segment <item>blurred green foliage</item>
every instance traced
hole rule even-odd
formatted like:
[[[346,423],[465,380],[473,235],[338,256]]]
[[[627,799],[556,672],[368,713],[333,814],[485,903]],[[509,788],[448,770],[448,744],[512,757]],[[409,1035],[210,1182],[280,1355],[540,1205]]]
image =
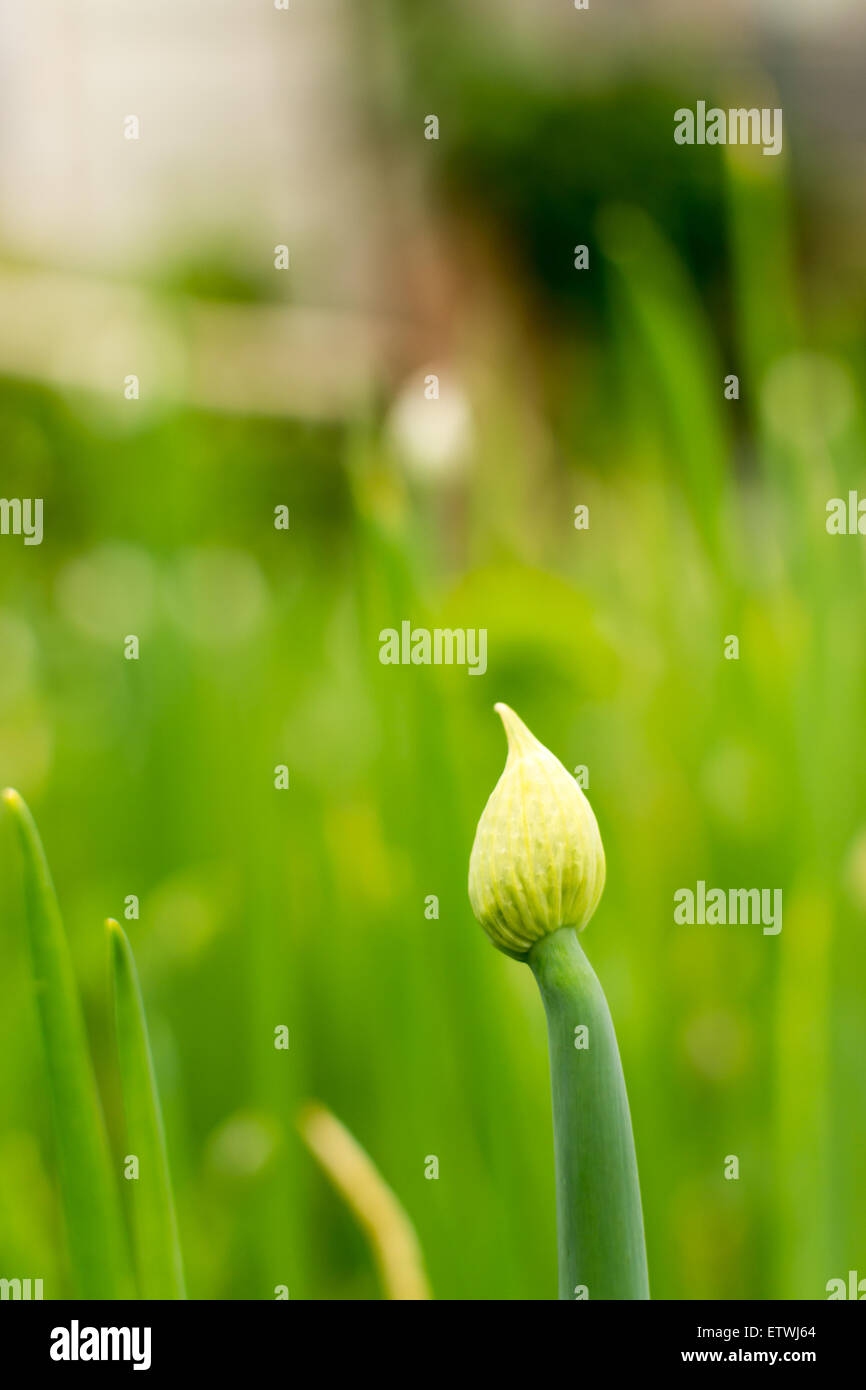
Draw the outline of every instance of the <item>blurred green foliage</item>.
[[[4,495],[45,497],[45,545],[0,541],[0,781],[18,785],[37,815],[67,920],[115,1146],[121,1133],[102,919],[123,920],[140,964],[162,1094],[191,1297],[238,1298],[377,1296],[365,1244],[295,1135],[295,1113],[306,1097],[323,1099],[360,1140],[415,1221],[438,1298],[548,1298],[555,1294],[553,1172],[544,1016],[529,971],[493,952],[470,916],[465,879],[475,823],[505,759],[494,700],[507,700],[569,768],[584,763],[608,858],[608,888],[584,940],[616,1020],[633,1113],[654,1297],[823,1297],[826,1280],[862,1266],[866,1244],[864,1043],[866,871],[866,623],[862,539],[825,533],[825,501],[863,483],[862,350],[845,303],[816,310],[817,329],[804,334],[783,161],[657,157],[652,112],[669,121],[670,97],[638,89],[601,99],[594,115],[638,132],[625,167],[578,137],[587,110],[500,85],[494,109],[479,77],[475,96],[464,84],[467,135],[447,151],[438,192],[459,219],[481,215],[461,191],[473,186],[487,218],[516,246],[524,297],[556,307],[557,329],[545,343],[487,341],[487,373],[465,375],[475,428],[467,467],[450,481],[419,481],[377,415],[333,427],[145,409],[136,418],[20,381],[0,389]],[[0,1273],[45,1277],[47,1297],[68,1289],[38,1034],[27,978],[18,869],[8,828],[0,831]],[[783,888],[784,930],[674,926],[673,892],[700,879],[717,886]],[[407,618],[417,625],[487,628],[489,671],[379,665],[379,632]],[[184,272],[181,284],[246,298],[244,275],[209,265]],[[591,275],[570,269],[574,240],[592,243]],[[741,400],[724,400],[723,376],[741,372]],[[125,634],[141,637],[141,660],[123,660]],[[274,530],[273,507],[291,506],[291,530]],[[590,530],[573,529],[576,504],[590,505]],[[289,765],[291,789],[274,790],[274,767]],[[722,659],[726,635],[739,635],[739,661]],[[126,895],[140,896],[140,920],[124,921]],[[276,1025],[290,1027],[290,1051],[273,1049]],[[740,1180],[723,1179],[728,1154],[740,1157]],[[439,920],[424,918],[427,895],[439,896]],[[531,390],[519,367],[537,350]],[[431,1153],[441,1177],[424,1180]]]

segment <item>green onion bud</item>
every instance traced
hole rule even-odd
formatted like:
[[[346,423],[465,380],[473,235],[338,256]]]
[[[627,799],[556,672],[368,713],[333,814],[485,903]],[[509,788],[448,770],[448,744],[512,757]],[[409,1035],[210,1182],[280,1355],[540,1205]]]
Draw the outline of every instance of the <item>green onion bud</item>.
[[[505,703],[494,706],[503,721],[508,741],[507,763],[479,821],[469,865],[469,898],[476,917],[495,946],[512,957],[524,959],[536,941],[566,925],[581,931],[598,905],[605,879],[604,853],[595,816],[581,788],[555,756],[545,748]]]

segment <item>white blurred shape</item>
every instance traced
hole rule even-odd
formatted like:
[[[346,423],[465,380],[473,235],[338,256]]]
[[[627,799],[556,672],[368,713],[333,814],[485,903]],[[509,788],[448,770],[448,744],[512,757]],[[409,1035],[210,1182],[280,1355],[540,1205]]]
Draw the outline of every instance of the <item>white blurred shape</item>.
[[[29,691],[32,683],[35,665],[36,643],[30,626],[10,611],[0,610],[0,705],[8,704]]]
[[[837,438],[851,422],[854,416],[856,397],[850,374],[843,364],[825,355],[804,352],[787,355],[775,362],[768,372],[763,384],[761,402],[767,421],[778,437],[794,444],[814,446]]]
[[[151,630],[154,612],[155,584],[152,562],[143,550],[126,544],[106,543],[70,562],[61,570],[56,583],[57,601],[63,615],[73,626],[95,640],[120,645],[126,636],[132,634],[141,637]]]
[[[252,1112],[239,1112],[230,1117],[211,1134],[208,1144],[207,1156],[209,1167],[222,1176],[233,1178],[253,1178],[266,1167],[276,1152],[279,1142],[279,1131],[270,1117]]]
[[[264,618],[268,601],[268,590],[260,568],[254,559],[243,551],[213,548],[188,551],[180,559],[167,587],[168,604],[177,625],[194,642],[210,646],[230,645],[248,638],[256,632]]]
[[[472,411],[467,396],[452,376],[430,368],[407,381],[394,402],[388,421],[388,432],[395,448],[410,474],[424,481],[447,480],[459,475],[466,466],[473,441]],[[429,399],[425,393],[427,380],[433,376],[438,377],[438,398]]]

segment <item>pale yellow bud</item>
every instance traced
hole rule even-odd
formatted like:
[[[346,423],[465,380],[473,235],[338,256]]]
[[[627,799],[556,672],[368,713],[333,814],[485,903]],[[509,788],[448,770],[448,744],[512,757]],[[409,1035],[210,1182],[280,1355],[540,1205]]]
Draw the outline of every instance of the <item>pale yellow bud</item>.
[[[481,815],[470,859],[469,894],[473,911],[494,945],[509,955],[523,959],[537,940],[565,925],[581,930],[594,912],[605,882],[605,858],[595,816],[581,788],[556,757],[544,747],[506,704],[496,704],[509,740],[506,766]]]

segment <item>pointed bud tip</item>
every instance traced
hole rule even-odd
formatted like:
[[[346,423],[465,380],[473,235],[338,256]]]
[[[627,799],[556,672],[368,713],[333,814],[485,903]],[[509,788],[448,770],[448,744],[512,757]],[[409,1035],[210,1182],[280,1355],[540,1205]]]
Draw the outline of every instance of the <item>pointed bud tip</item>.
[[[129,949],[127,937],[122,927],[116,919],[106,918],[104,923],[106,936],[105,937],[110,954],[116,959],[123,956],[125,951]]]
[[[538,741],[528,728],[511,707],[503,702],[497,702],[494,706],[494,710],[501,718],[507,738],[509,753],[519,754],[525,752],[534,746],[539,747]]]
[[[20,794],[13,788],[7,787],[2,792],[2,798],[4,802],[12,808],[18,807],[22,801]]]
[[[494,707],[504,725],[509,744],[505,768],[480,818],[470,859],[469,896],[475,915],[495,945],[508,954],[524,959],[535,941],[566,925],[581,930],[592,915],[603,889],[605,873],[604,853],[595,817],[583,792],[555,755],[544,746],[509,706],[499,701]]]

